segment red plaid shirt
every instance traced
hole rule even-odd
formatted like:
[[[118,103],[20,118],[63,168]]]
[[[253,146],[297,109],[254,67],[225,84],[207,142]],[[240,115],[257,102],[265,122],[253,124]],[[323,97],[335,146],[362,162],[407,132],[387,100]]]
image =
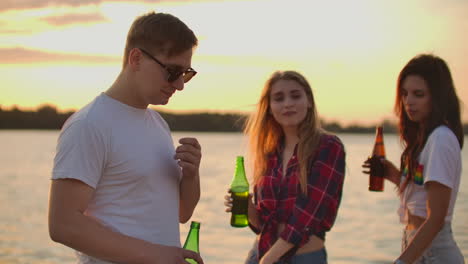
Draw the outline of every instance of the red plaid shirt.
[[[319,145],[311,162],[307,182],[307,195],[303,194],[299,186],[300,169],[296,153],[297,145],[287,165],[285,178],[282,174],[283,168],[281,157],[282,149],[271,155],[268,161],[267,171],[258,185],[254,185],[254,197],[260,220],[260,230],[251,228],[260,235],[258,245],[259,259],[267,252],[279,237],[295,246],[283,256],[281,260],[288,260],[299,248],[309,241],[309,237],[314,234],[324,239],[325,232],[330,230],[335,220],[341,198],[345,172],[345,153],[343,145],[338,137],[325,134],[321,136]],[[285,229],[279,235],[277,232],[279,223],[285,223]]]

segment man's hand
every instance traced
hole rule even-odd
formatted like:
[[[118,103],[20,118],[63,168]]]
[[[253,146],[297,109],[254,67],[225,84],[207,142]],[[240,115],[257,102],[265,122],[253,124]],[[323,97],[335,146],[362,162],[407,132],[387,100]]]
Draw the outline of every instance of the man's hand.
[[[179,165],[182,169],[183,176],[193,177],[199,175],[199,169],[201,157],[201,147],[196,138],[181,138],[179,141],[180,145],[176,148],[176,153],[174,157],[178,162]]]
[[[203,264],[203,261],[199,254],[192,251],[181,248],[175,247],[170,246],[156,245],[156,250],[153,250],[154,254],[148,262],[145,263],[152,264],[190,264],[184,259],[189,258],[195,260],[199,264]]]
[[[180,192],[179,221],[180,223],[184,223],[188,221],[192,215],[195,208],[200,198],[200,184],[199,169],[201,157],[201,147],[196,138],[181,138],[179,141],[180,145],[176,148],[176,153],[174,157],[178,162],[179,165],[182,169],[182,179],[180,185]]]

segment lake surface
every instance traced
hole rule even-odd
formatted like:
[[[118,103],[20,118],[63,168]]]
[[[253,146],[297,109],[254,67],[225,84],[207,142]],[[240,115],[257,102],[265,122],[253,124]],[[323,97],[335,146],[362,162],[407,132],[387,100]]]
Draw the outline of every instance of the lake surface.
[[[47,228],[47,212],[50,178],[58,131],[36,131],[0,130],[0,217],[0,264],[33,263],[47,264],[57,263],[70,264],[75,262],[73,250],[49,240]],[[327,234],[327,249],[330,263],[356,264],[391,263],[399,254],[402,229],[396,213],[398,202],[393,186],[386,182],[385,191],[381,193],[369,192],[367,188],[368,177],[361,173],[361,163],[370,153],[373,147],[374,135],[339,134],[346,148],[347,156],[347,168],[343,197],[338,216],[332,231]],[[196,136],[202,145],[201,182],[202,196],[191,220],[201,221],[200,240],[200,250],[206,264],[214,263],[237,264],[243,262],[254,240],[254,234],[247,228],[236,229],[229,226],[230,215],[224,212],[223,198],[234,173],[235,159],[237,155],[246,155],[246,140],[241,133],[212,133],[178,132],[172,134],[176,142],[180,137]],[[466,169],[462,176],[462,181],[456,206],[453,227],[455,238],[466,259],[468,254],[468,175]],[[397,163],[401,149],[396,136],[384,134],[387,159]],[[181,225],[181,242],[185,240],[190,223]],[[468,164],[468,153],[465,148],[463,152],[463,165]],[[248,173],[251,167],[246,166]]]

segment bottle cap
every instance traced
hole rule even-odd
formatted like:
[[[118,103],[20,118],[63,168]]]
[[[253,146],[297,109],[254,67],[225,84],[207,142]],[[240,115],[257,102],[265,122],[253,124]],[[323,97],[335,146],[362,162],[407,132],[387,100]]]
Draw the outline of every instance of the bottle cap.
[[[199,229],[200,227],[200,222],[194,221],[192,221],[191,224],[191,228],[195,228]]]

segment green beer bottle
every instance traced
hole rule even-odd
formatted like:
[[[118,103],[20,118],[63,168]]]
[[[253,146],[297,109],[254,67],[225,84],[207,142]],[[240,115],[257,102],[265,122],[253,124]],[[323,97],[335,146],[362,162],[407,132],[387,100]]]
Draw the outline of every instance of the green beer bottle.
[[[185,242],[183,248],[189,250],[199,253],[199,236],[200,222],[192,221],[191,224],[190,229]],[[184,259],[188,262],[192,264],[197,264],[196,260],[190,259]]]
[[[244,160],[243,156],[237,156],[235,172],[230,188],[233,201],[232,211],[230,224],[234,227],[246,227],[248,224],[248,204],[249,188],[249,184],[246,177],[244,166]]]

